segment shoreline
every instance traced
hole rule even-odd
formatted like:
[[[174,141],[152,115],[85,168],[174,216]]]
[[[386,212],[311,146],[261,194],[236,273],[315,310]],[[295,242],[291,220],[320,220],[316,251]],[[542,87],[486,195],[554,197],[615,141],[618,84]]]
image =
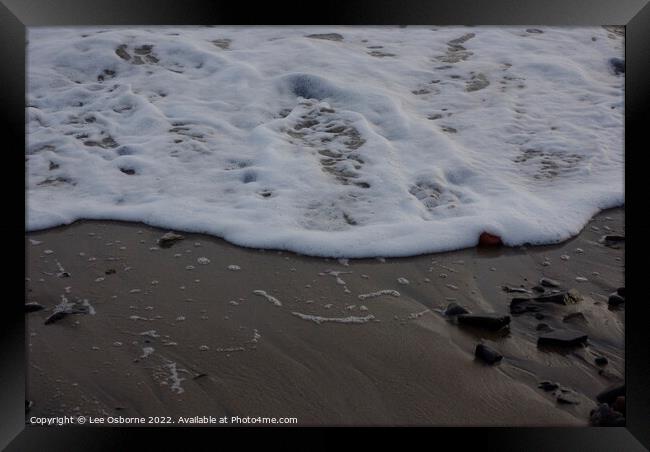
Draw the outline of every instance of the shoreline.
[[[272,252],[281,252],[309,258],[322,259],[342,259],[356,261],[372,259],[405,259],[428,255],[432,256],[441,255],[482,247],[479,235],[475,245],[442,251],[430,252],[392,256],[384,255],[365,257],[341,257],[301,253],[285,248],[269,248],[244,245],[229,241],[223,237],[204,232],[196,232],[180,229],[168,228],[150,224],[142,221],[83,218],[65,224],[26,231],[26,236],[54,231],[88,223],[98,223],[136,226],[146,228],[156,229],[163,233],[171,231],[183,235],[201,236],[212,239],[222,241],[227,245],[250,250]],[[596,217],[607,216],[607,212],[625,211],[625,204],[619,206],[600,210],[591,217],[577,234],[561,241],[557,242],[538,244],[526,243],[518,245],[499,245],[500,247],[510,249],[560,246],[573,240],[581,234]],[[500,236],[492,236],[500,239]]]
[[[287,251],[247,249],[210,236],[180,232],[185,238],[164,249],[156,241],[167,231],[142,224],[112,221],[84,221],[27,234],[28,301],[41,304],[45,309],[27,314],[29,369],[28,398],[34,402],[29,415],[65,414],[198,416],[202,415],[297,416],[299,425],[587,425],[597,393],[624,380],[624,308],[608,308],[607,295],[624,285],[624,243],[612,248],[597,242],[603,234],[624,234],[624,208],[608,209],[593,217],[579,235],[560,244],[526,247],[476,248],[399,258],[341,259],[310,257]],[[501,286],[531,290],[543,276],[559,281],[564,288],[578,290],[584,299],[572,306],[544,305],[540,312],[510,313],[509,302],[522,294],[505,292]],[[441,312],[449,303],[458,303],[474,314],[510,315],[509,329],[497,333],[464,326]],[[540,322],[556,330],[570,327],[588,334],[588,346],[560,350],[537,348]],[[502,362],[490,367],[474,359],[474,348],[481,342],[503,354]],[[49,325],[44,323],[64,296],[76,311]],[[544,381],[558,382],[559,388],[547,392],[537,386]],[[594,364],[595,357],[606,357],[607,366]]]

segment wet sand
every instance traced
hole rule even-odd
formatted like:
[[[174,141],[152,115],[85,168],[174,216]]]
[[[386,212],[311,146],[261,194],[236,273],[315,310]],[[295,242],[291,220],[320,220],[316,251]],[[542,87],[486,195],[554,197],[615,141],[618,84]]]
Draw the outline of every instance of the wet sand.
[[[487,249],[476,248],[447,253],[396,259],[337,260],[307,257],[285,252],[244,249],[210,236],[191,234],[167,249],[156,243],[166,231],[139,224],[89,221],[27,235],[27,301],[40,303],[45,309],[27,314],[28,376],[27,396],[33,403],[29,416],[84,414],[102,416],[235,416],[298,417],[298,425],[525,425],[532,426],[587,425],[598,392],[624,379],[624,307],[609,308],[608,295],[624,284],[624,244],[612,247],[598,243],[603,234],[624,234],[624,209],[613,209],[597,215],[576,238],[557,246]],[[579,290],[584,300],[566,307],[545,303],[542,311],[510,315],[509,300],[522,294],[505,292],[501,286],[533,288],[542,276],[554,279],[565,288]],[[439,312],[453,300],[473,313],[497,313],[512,316],[509,328],[496,333],[462,326]],[[539,322],[556,329],[570,328],[588,333],[588,345],[565,349],[538,349]],[[474,359],[474,348],[481,341],[505,356],[501,362],[491,367]],[[64,297],[80,311],[52,323],[44,323]],[[399,296],[387,294],[361,300],[358,295],[381,290],[399,291]],[[537,386],[546,379],[561,385],[554,391],[545,391]],[[607,357],[608,365],[596,365],[596,356]],[[564,318],[579,311],[584,317]],[[560,403],[561,395],[575,403]]]

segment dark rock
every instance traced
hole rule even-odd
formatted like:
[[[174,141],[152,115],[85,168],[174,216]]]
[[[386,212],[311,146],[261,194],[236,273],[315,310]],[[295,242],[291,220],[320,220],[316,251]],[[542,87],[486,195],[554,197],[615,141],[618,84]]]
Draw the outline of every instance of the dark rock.
[[[539,29],[533,28],[528,28],[530,29],[526,29],[527,34],[528,33],[535,34],[539,34],[543,33],[543,31]]]
[[[621,297],[625,297],[625,288],[623,287],[621,287],[617,289],[617,294],[621,296]]]
[[[563,322],[568,323],[576,322],[579,323],[586,323],[587,319],[586,318],[582,312],[574,312],[576,313],[571,313],[563,317]]]
[[[552,294],[544,295],[534,298],[534,301],[545,303],[552,303],[556,304],[565,305],[574,304],[582,300],[582,296],[574,288],[566,292],[560,292]]]
[[[176,242],[184,239],[184,236],[171,232],[169,232],[165,234],[158,240],[159,245],[164,248],[168,248],[172,246]]]
[[[536,330],[539,331],[543,331],[548,332],[552,331],[552,329],[548,324],[544,323],[540,323],[536,326]]]
[[[609,60],[609,63],[615,75],[624,74],[625,72],[625,61],[622,59],[614,57]]]
[[[511,299],[510,306],[511,307],[527,303],[533,300],[535,298],[525,297],[517,297]]]
[[[580,345],[586,342],[588,338],[587,334],[578,331],[570,330],[555,330],[557,331],[550,332],[538,337],[537,346],[575,346]]]
[[[557,395],[556,399],[558,403],[563,404],[576,405],[580,403],[580,401],[576,395],[575,393],[564,390]]]
[[[541,293],[545,292],[545,288],[543,286],[539,285],[537,285],[532,288],[533,291]]]
[[[479,246],[489,247],[500,246],[503,244],[501,239],[499,236],[491,234],[487,232],[483,232],[479,237]]]
[[[612,406],[613,410],[614,410],[625,415],[626,411],[625,396],[620,396],[618,397],[617,397],[613,405]]]
[[[510,308],[510,313],[515,315],[519,314],[523,314],[527,312],[526,306],[520,305],[511,305]]]
[[[34,302],[27,302],[29,303],[25,303],[25,312],[35,312],[44,309],[44,306],[43,306],[38,303]]]
[[[625,241],[625,236],[617,235],[603,235],[605,236],[601,237],[600,242],[608,246],[610,246],[618,244]]]
[[[105,269],[105,274],[108,275],[115,274],[116,272],[116,270],[111,268],[106,270]]]
[[[602,366],[607,365],[608,363],[608,359],[605,357],[599,356],[597,357],[596,357],[594,361],[597,365]]]
[[[50,315],[44,322],[46,325],[51,324],[63,319],[64,318],[69,314],[69,312],[63,311],[57,311]]]
[[[537,312],[543,309],[539,306],[531,305],[531,302],[546,303],[552,303],[562,305],[568,305],[576,303],[582,300],[582,296],[576,291],[572,289],[567,292],[561,292],[546,294],[534,297],[512,298],[510,304],[510,312],[514,314],[520,314],[528,312]]]
[[[615,292],[610,295],[608,299],[608,304],[611,306],[617,306],[625,303],[625,298],[621,296],[617,293]]]
[[[458,316],[457,317],[458,323],[462,325],[470,326],[485,329],[492,331],[497,331],[507,326],[510,322],[510,316],[503,316],[488,314],[479,315],[463,314]]]
[[[522,287],[512,287],[506,285],[502,286],[502,290],[509,293],[518,293],[531,294],[531,291]]]
[[[486,363],[491,365],[496,363],[502,360],[503,356],[493,349],[486,345],[482,344],[477,344],[475,351],[475,357],[480,360]]]
[[[617,397],[621,396],[625,396],[625,385],[621,385],[617,386],[614,386],[607,389],[598,394],[596,398],[598,402],[602,403],[613,404]]]
[[[541,286],[555,288],[560,287],[560,283],[556,281],[545,277],[540,279],[539,283]]]
[[[539,306],[535,306],[521,303],[519,304],[511,304],[510,309],[510,314],[514,314],[535,313],[543,309]]]
[[[534,315],[535,319],[540,320],[544,319],[546,316],[544,314],[540,313],[537,313]]]
[[[515,314],[522,314],[528,312],[532,312],[529,310],[533,307],[528,304],[533,299],[529,298],[513,298],[510,303],[510,313]]]
[[[455,316],[463,314],[468,314],[469,312],[468,310],[461,306],[455,303],[450,303],[446,308],[443,313],[446,316]]]
[[[317,39],[321,39],[335,41],[341,41],[344,39],[343,36],[337,33],[327,33],[325,34],[313,34],[307,35],[308,38]]]
[[[559,388],[559,384],[548,381],[543,381],[538,384],[538,387],[547,392],[553,391]]]
[[[608,404],[602,403],[590,412],[590,422],[593,426],[608,427],[616,427],[625,426],[625,419],[621,413],[610,408]]]

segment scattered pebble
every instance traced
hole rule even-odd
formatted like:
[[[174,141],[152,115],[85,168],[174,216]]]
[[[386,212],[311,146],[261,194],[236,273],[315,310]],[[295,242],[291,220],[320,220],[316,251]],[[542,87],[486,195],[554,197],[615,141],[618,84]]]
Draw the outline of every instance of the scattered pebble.
[[[202,265],[206,265],[210,263],[210,260],[206,257],[199,257],[197,260],[198,263]]]

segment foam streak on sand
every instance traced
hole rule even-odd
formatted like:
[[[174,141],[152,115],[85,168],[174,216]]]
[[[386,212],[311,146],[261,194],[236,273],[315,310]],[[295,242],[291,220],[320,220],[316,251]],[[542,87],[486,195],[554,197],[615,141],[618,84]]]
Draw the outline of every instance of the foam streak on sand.
[[[254,294],[265,298],[270,302],[277,306],[282,306],[282,305],[281,301],[266,292],[267,291],[261,290],[254,290],[253,292]]]
[[[358,295],[358,299],[363,301],[364,300],[371,298],[375,298],[383,295],[387,295],[395,297],[399,297],[400,295],[399,291],[386,289],[374,292],[363,294]]]
[[[313,322],[319,324],[327,322],[339,323],[352,324],[359,324],[366,323],[376,318],[372,315],[362,317],[358,316],[350,316],[341,318],[325,317],[305,314],[297,312],[292,312],[292,314],[304,320],[312,321]]]
[[[40,28],[29,29],[27,123],[27,227],[32,231],[85,219],[139,221],[169,229],[212,234],[242,246],[283,249],[325,257],[405,256],[474,246],[483,231],[500,236],[506,245],[553,243],[575,236],[596,211],[623,204],[623,76],[610,61],[623,58],[623,40],[601,27],[544,27],[532,33],[521,27],[348,27],[317,29],[312,27]],[[319,31],[336,40],[308,37]]]

